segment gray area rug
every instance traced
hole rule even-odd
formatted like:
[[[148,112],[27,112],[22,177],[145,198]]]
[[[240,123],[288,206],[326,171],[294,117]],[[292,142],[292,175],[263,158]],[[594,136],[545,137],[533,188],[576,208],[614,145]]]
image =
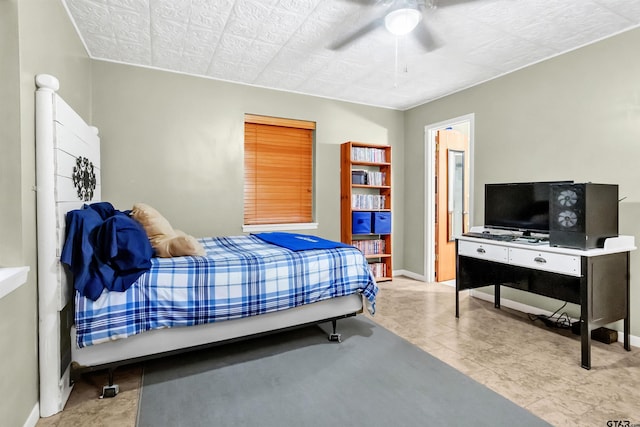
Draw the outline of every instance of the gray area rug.
[[[367,426],[545,426],[549,424],[363,316],[338,321],[338,332],[342,334],[342,343],[328,342],[331,323],[313,326],[147,362],[144,371],[137,426],[189,426]]]

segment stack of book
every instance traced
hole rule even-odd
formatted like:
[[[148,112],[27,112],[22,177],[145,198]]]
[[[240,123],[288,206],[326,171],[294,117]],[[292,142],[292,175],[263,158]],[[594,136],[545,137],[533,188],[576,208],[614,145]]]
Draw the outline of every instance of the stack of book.
[[[373,163],[386,163],[386,157],[385,150],[381,149],[374,148],[356,147],[352,147],[352,161],[368,162]]]
[[[386,277],[387,273],[386,264],[378,262],[374,263],[369,263],[369,267],[374,277]]]
[[[385,209],[385,196],[381,195],[361,194],[352,194],[352,209],[372,210]]]
[[[386,185],[386,175],[384,172],[374,171],[367,171],[367,175],[366,182],[368,185],[377,186],[382,186]]]
[[[383,254],[385,251],[385,241],[381,239],[372,239],[370,240],[357,240],[352,242],[352,245],[358,249],[364,254],[366,255]]]

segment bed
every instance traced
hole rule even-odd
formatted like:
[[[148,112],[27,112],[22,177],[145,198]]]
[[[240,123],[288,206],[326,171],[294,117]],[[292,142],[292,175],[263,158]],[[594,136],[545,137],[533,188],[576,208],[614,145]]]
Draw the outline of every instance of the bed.
[[[354,248],[339,247],[293,251],[253,235],[215,237],[199,239],[207,255],[151,259],[151,266],[122,292],[105,290],[99,296],[88,298],[75,289],[71,272],[59,262],[67,235],[66,224],[67,213],[81,211],[101,202],[100,141],[97,129],[88,125],[57,93],[59,82],[51,75],[37,75],[36,80],[36,139],[40,387],[40,414],[45,417],[61,412],[72,389],[74,372],[110,368],[123,364],[299,326],[332,321],[334,329],[329,338],[337,338],[336,320],[361,313],[365,309],[374,312],[377,288],[364,256]],[[112,373],[110,369],[108,389],[113,396]],[[239,266],[248,259],[259,267]],[[194,267],[205,273],[196,275]]]

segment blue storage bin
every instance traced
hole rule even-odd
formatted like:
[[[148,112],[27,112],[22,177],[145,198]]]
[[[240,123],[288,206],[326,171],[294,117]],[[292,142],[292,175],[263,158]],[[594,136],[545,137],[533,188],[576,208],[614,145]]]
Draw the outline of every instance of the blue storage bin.
[[[370,234],[372,229],[371,228],[371,221],[372,217],[371,212],[352,212],[352,234]]]
[[[391,212],[374,212],[372,215],[373,233],[378,234],[391,234]]]

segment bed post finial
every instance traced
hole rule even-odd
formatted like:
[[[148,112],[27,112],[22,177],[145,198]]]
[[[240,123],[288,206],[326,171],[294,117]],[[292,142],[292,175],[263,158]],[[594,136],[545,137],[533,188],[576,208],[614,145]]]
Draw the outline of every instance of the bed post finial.
[[[51,90],[55,92],[59,90],[59,83],[58,79],[51,75],[47,74],[37,74],[35,78],[35,83],[39,89],[47,89]]]

